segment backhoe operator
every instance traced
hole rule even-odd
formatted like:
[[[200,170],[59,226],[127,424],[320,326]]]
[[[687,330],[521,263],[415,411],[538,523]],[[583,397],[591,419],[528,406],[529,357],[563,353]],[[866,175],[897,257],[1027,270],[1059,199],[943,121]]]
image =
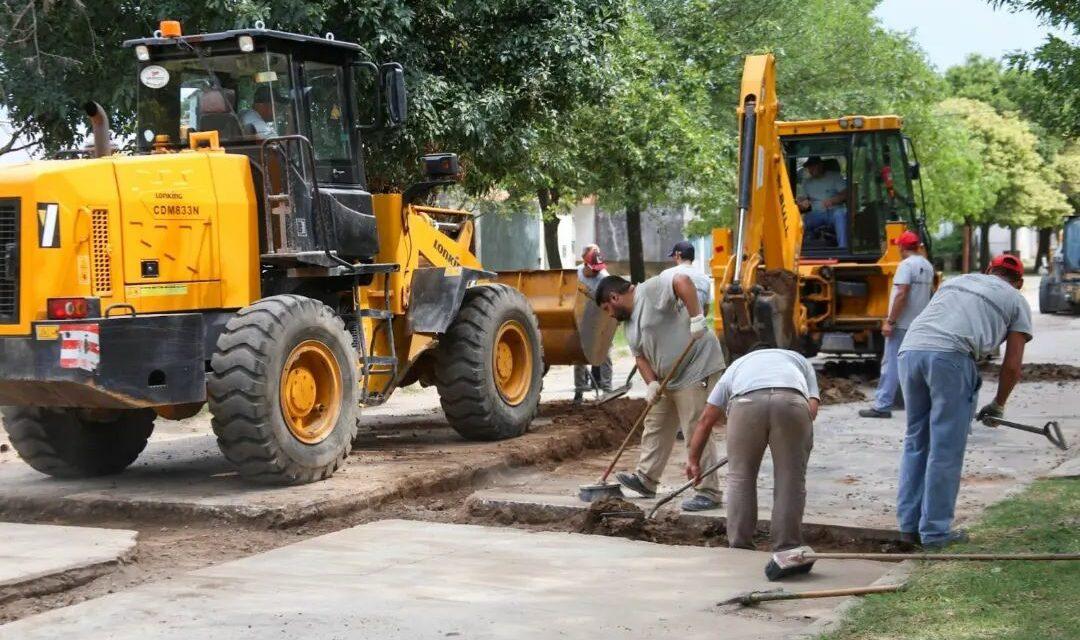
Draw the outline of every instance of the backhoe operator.
[[[806,232],[812,234],[822,227],[830,227],[834,230],[837,248],[848,248],[847,204],[848,189],[847,183],[840,171],[827,169],[821,156],[810,156],[803,165],[808,175],[799,184],[800,193],[796,203],[804,215],[803,221]]]

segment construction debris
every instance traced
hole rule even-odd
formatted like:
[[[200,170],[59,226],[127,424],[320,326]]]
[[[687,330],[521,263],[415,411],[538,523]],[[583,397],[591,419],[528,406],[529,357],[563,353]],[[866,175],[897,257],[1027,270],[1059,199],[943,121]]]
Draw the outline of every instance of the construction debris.
[[[1044,363],[1023,363],[1021,371],[1021,381],[1026,382],[1060,382],[1080,380],[1080,367],[1066,364]],[[996,364],[984,363],[979,368],[984,377],[996,380],[1000,371],[1000,366]]]

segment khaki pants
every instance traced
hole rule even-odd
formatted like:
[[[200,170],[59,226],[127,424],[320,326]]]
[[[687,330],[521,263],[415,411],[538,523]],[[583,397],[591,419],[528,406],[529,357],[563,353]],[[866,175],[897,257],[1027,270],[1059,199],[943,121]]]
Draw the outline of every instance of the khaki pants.
[[[636,473],[648,489],[655,491],[671,454],[680,426],[688,446],[691,441],[693,432],[710,392],[723,372],[717,372],[707,379],[677,390],[667,390],[650,412],[645,421],[641,442],[641,452]],[[696,491],[718,502],[721,497],[716,473],[702,479]],[[711,437],[701,457],[701,468],[706,469],[719,459],[715,441]]]
[[[770,448],[774,469],[774,491],[771,521],[771,542],[774,550],[782,550],[802,545],[801,526],[805,503],[805,481],[808,458],[813,444],[813,426],[806,398],[799,392],[789,389],[762,389],[732,398],[728,405],[727,434],[727,451],[729,458],[727,477],[727,533],[730,547],[752,548],[758,515],[756,484],[760,466],[766,447]]]

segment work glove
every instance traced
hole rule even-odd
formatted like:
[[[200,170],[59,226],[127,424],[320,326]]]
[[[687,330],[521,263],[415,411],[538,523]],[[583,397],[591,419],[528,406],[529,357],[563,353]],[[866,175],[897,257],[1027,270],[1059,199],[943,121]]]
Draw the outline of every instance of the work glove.
[[[690,319],[690,332],[691,338],[695,340],[701,338],[705,333],[707,329],[706,319],[704,315],[700,314]]]
[[[992,401],[981,408],[975,418],[988,426],[998,426],[988,421],[987,418],[1002,418],[1004,413],[1004,407],[996,403],[996,401]]]
[[[654,404],[659,399],[659,395],[661,384],[655,380],[647,383],[646,394],[646,399],[648,404]]]

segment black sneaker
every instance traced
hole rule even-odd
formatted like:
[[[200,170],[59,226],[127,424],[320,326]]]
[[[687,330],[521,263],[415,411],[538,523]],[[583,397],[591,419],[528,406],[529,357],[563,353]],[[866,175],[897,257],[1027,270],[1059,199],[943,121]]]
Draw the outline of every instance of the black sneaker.
[[[580,392],[576,392],[573,399],[572,404],[574,406],[579,406],[583,404],[583,394]]]
[[[647,488],[642,481],[636,474],[619,472],[615,475],[619,483],[646,498],[652,498],[656,496],[656,492]]]
[[[941,550],[948,546],[958,543],[965,543],[969,541],[969,537],[965,530],[958,529],[951,532],[943,539],[926,542],[922,544],[923,548],[929,551]]]
[[[888,410],[879,410],[872,407],[868,409],[859,410],[858,415],[862,417],[871,418],[892,418],[892,412]]]
[[[920,546],[921,543],[920,538],[918,533],[904,532],[900,532],[900,542],[906,544],[916,546]]]

